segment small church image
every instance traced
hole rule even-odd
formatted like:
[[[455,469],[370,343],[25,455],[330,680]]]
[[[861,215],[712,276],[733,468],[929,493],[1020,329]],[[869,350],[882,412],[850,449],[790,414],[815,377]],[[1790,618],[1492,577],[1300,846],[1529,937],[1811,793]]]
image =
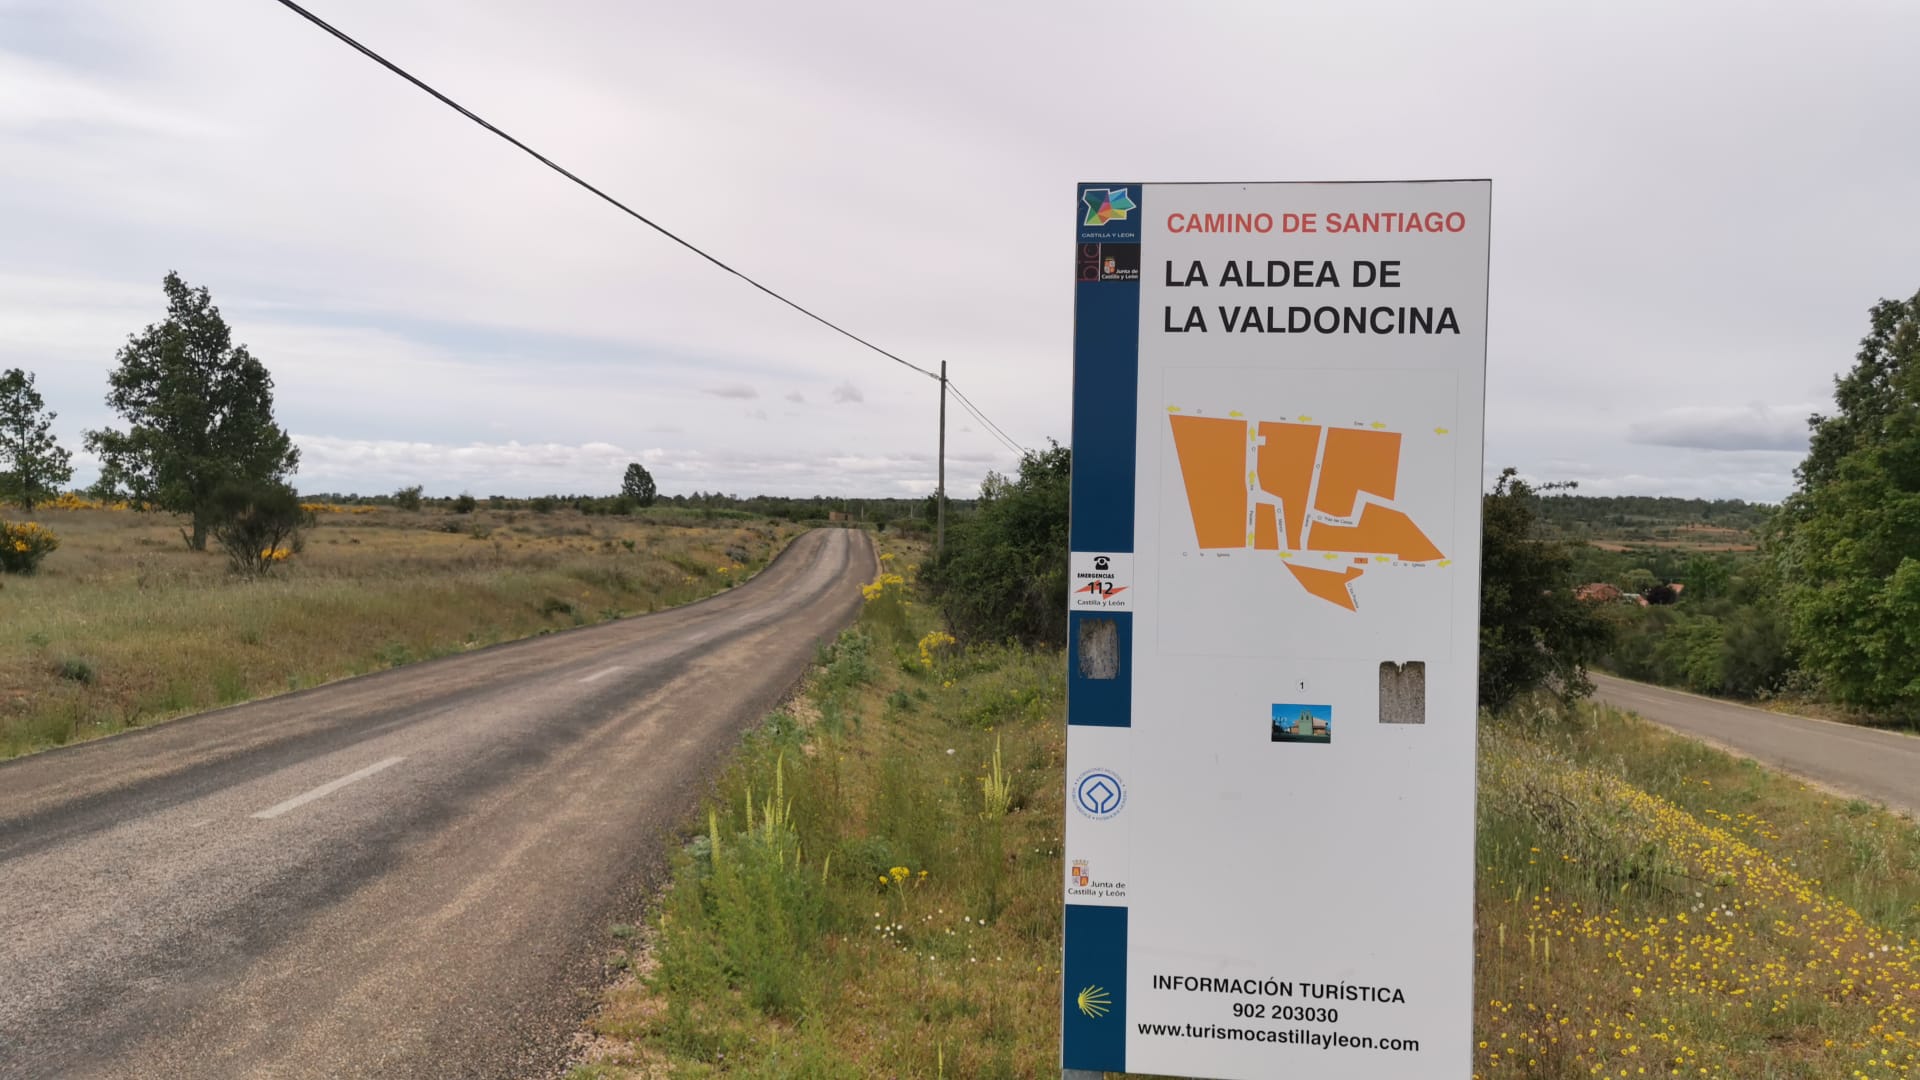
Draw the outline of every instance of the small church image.
[[[1332,708],[1325,705],[1275,704],[1272,708],[1271,742],[1300,742],[1327,743],[1331,741]]]

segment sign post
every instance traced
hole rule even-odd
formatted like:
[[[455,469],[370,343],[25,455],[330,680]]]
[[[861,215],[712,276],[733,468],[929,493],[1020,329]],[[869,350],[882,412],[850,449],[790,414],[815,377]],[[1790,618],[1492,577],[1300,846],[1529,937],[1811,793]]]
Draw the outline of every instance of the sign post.
[[[1077,206],[1062,1068],[1230,1078],[1467,1076],[1471,1070],[1473,859],[1480,525],[1490,198],[1487,180],[1394,183],[1081,184]]]

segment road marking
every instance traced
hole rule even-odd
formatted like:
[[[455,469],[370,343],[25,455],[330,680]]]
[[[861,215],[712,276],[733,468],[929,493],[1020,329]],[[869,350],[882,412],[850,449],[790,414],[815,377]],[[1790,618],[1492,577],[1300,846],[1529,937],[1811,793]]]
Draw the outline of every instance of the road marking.
[[[355,772],[319,786],[276,805],[250,815],[257,819],[272,819],[351,784],[375,774],[405,760],[404,756],[396,756],[375,763]]]
[[[615,665],[581,678],[578,682],[585,683],[589,683],[615,673],[622,670],[622,666]]]

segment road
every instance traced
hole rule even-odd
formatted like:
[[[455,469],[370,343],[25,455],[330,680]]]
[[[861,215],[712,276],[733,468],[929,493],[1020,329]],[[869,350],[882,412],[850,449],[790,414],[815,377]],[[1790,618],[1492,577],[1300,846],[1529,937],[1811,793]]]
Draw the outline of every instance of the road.
[[[1595,673],[1593,677],[1599,699],[1681,733],[1710,742],[1835,791],[1878,802],[1920,819],[1920,736],[1781,714]]]
[[[632,917],[663,871],[671,830],[686,819],[729,749],[802,675],[818,643],[850,622],[876,566],[870,541],[857,530],[807,532],[755,579],[699,604],[418,664],[0,764],[0,1078],[83,1077],[533,1077],[552,1073],[590,1004],[611,922]]]

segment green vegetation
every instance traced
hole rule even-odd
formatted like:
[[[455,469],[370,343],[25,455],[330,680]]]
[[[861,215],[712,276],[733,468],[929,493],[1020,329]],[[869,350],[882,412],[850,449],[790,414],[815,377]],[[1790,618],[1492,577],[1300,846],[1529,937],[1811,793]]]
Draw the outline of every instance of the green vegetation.
[[[1476,1076],[1554,1080],[1621,1075],[1800,1078],[1908,1076],[1920,1065],[1920,828],[1898,815],[1814,792],[1805,785],[1607,708],[1526,703],[1483,723],[1480,756],[1476,946]]]
[[[1811,450],[1798,472],[1799,487],[1782,508],[1775,545],[1785,607],[1800,660],[1835,701],[1909,721],[1920,718],[1920,419],[1920,293],[1905,301],[1884,300],[1875,306],[1853,370],[1836,380],[1836,414],[1814,418]]]
[[[167,318],[131,338],[118,354],[106,402],[129,424],[125,432],[109,429],[88,432],[86,445],[101,458],[101,476],[94,490],[104,498],[125,495],[136,507],[187,514],[191,528],[184,534],[190,549],[201,552],[216,521],[215,494],[234,484],[254,489],[283,484],[297,466],[299,451],[272,417],[272,378],[244,345],[233,346],[231,332],[205,288],[193,289],[171,271],[162,283],[169,302]]]
[[[990,644],[964,650],[920,643],[937,629],[932,611],[910,601],[900,575],[889,570],[869,592],[859,623],[822,654],[800,697],[751,736],[675,861],[674,883],[655,910],[645,948],[614,938],[612,968],[642,972],[612,990],[595,1024],[601,1052],[574,1073],[576,1078],[645,1075],[670,1066],[676,1075],[1025,1077],[1056,1056],[1063,688],[1058,654]]]
[[[951,520],[948,547],[942,558],[929,566],[925,578],[953,630],[968,641],[1013,641],[1057,645],[1065,643],[1068,570],[1068,527],[1071,450],[1054,443],[1045,451],[1025,453],[1013,478],[990,472],[984,481],[976,510]]]
[[[1479,700],[1484,707],[1500,710],[1523,694],[1546,688],[1568,701],[1591,692],[1585,669],[1605,643],[1608,629],[1594,608],[1577,600],[1569,587],[1571,559],[1567,544],[1540,536],[1537,496],[1513,469],[1506,469],[1483,501],[1482,598],[1480,620]]]
[[[36,504],[55,498],[72,476],[71,453],[59,446],[51,433],[51,423],[58,415],[46,409],[43,398],[35,389],[33,375],[17,368],[0,373],[0,499],[14,502],[30,513]]]
[[[683,603],[724,589],[764,564],[795,532],[791,525],[747,518],[709,522],[665,508],[621,519],[592,518],[567,510],[543,516],[514,511],[477,511],[450,532],[451,514],[308,503],[315,519],[297,556],[274,561],[270,576],[233,575],[222,560],[185,549],[175,537],[173,520],[105,508],[42,507],[43,520],[58,529],[61,549],[32,576],[7,578],[0,602],[0,758],[346,676],[557,629]]]
[[[640,463],[628,463],[621,483],[621,495],[640,508],[652,506],[657,498],[657,489],[654,479],[648,470]]]

